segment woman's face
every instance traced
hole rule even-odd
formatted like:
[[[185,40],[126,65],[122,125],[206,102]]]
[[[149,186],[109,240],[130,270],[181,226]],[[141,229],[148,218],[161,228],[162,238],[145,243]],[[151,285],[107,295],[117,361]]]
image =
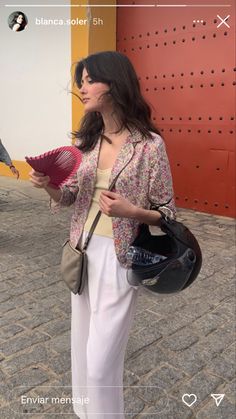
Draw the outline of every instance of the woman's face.
[[[22,15],[19,15],[16,20],[16,21],[18,24],[22,24],[22,23],[24,19]]]
[[[110,102],[107,96],[102,96],[105,92],[109,91],[109,87],[107,84],[99,82],[94,82],[89,76],[85,67],[83,70],[81,82],[80,95],[84,104],[84,108],[85,112],[101,112],[105,110],[109,105],[110,107]]]

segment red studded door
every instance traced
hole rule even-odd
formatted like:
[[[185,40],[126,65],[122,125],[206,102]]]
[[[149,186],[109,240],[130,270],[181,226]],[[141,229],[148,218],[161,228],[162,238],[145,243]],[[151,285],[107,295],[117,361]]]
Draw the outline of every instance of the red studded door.
[[[204,7],[204,2],[186,1],[187,7],[160,7],[156,1],[132,1],[119,0],[116,5],[132,5],[132,7],[117,7],[117,50],[126,54],[134,65],[139,77],[143,94],[153,109],[153,119],[160,130],[165,141],[171,165],[177,206],[220,215],[235,217],[235,69],[235,13],[234,2],[225,0],[219,2],[222,6],[214,7],[217,2],[208,0]],[[161,1],[162,5],[174,3],[173,1]],[[196,7],[201,2],[203,7]]]

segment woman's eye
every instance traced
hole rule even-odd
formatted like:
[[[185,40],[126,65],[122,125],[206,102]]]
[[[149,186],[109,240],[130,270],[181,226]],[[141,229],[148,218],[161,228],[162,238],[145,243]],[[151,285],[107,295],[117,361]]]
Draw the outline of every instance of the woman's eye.
[[[91,84],[95,83],[96,82],[92,79],[87,79],[86,83]],[[84,82],[82,79],[81,82],[79,86],[80,90],[84,84]]]

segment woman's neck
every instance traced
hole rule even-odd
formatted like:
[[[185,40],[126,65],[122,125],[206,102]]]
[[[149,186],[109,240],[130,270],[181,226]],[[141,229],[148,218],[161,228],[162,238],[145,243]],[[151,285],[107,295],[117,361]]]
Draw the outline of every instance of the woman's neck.
[[[122,124],[118,117],[116,115],[114,111],[108,110],[110,111],[105,112],[105,111],[101,113],[103,120],[104,127],[103,132],[103,134],[109,137],[109,135],[113,135],[117,133],[119,130],[119,134],[123,132],[125,128],[126,127],[121,128],[122,126]]]
[[[130,133],[128,129],[124,126],[118,118],[114,111],[110,109],[110,110],[105,112],[101,112],[101,117],[102,115],[104,127],[102,133],[102,137],[106,142],[110,144],[110,145],[115,144],[123,143],[127,137]]]

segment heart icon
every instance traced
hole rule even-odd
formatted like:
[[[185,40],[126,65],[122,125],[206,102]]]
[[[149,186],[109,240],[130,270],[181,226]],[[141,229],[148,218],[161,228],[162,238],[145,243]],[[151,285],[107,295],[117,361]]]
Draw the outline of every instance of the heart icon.
[[[197,396],[194,394],[187,394],[187,393],[182,396],[182,401],[189,407],[193,405],[197,400]]]

